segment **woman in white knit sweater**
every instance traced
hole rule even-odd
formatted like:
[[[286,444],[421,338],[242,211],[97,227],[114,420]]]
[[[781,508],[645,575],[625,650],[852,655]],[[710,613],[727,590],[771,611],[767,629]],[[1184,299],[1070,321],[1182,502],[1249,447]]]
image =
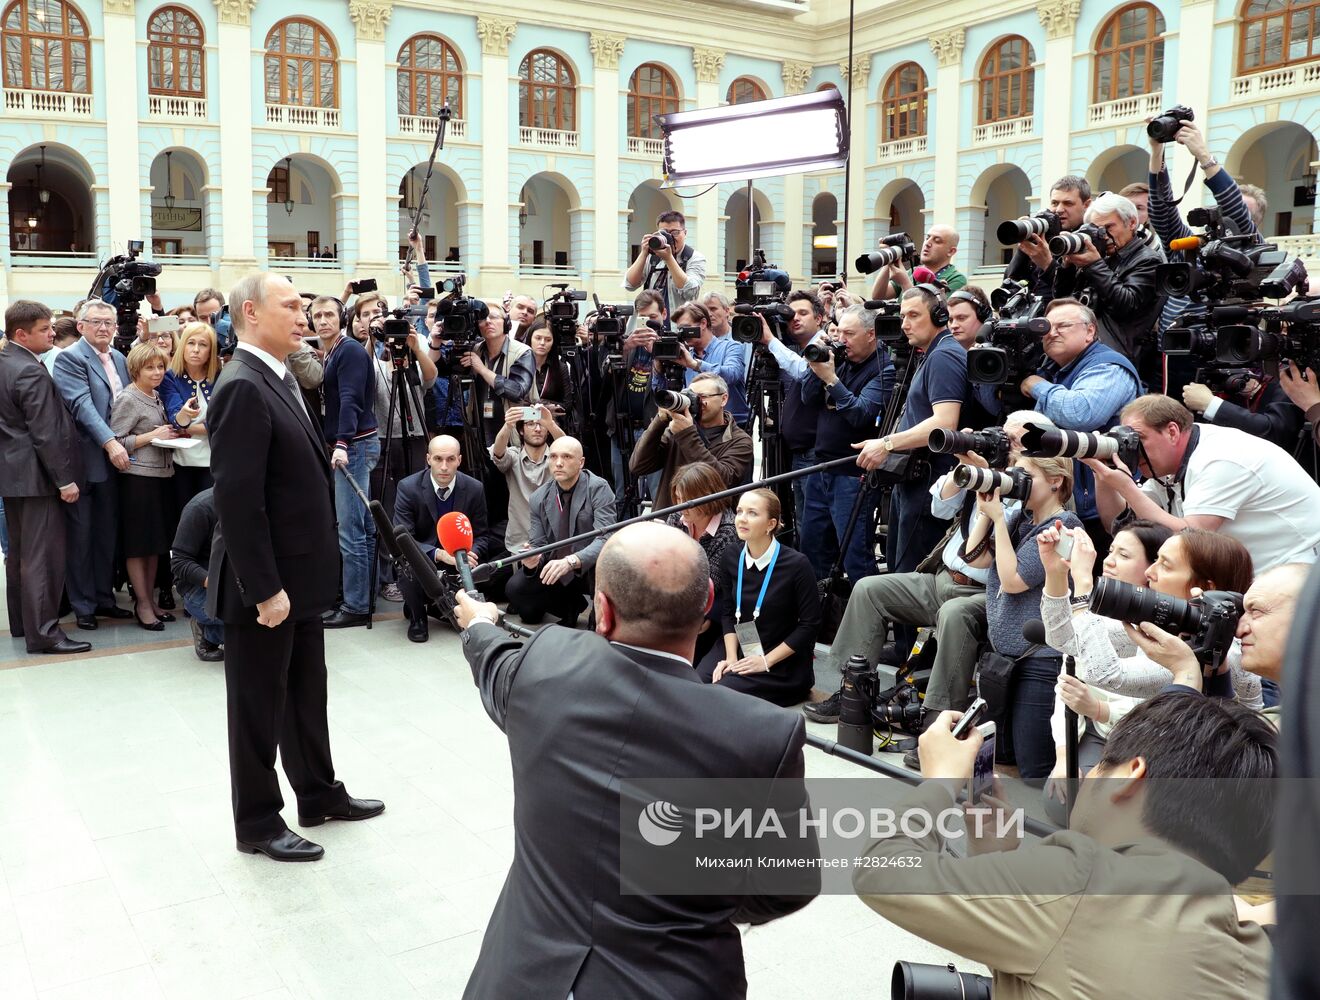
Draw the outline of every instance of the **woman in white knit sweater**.
[[[1098,759],[1110,730],[1133,706],[1159,692],[1173,680],[1171,672],[1148,657],[1129,638],[1121,622],[1092,614],[1084,604],[1092,589],[1096,553],[1086,533],[1073,531],[1073,553],[1066,563],[1055,550],[1061,531],[1052,527],[1037,538],[1046,575],[1041,607],[1048,645],[1076,657],[1078,678],[1061,676],[1052,727],[1057,749],[1056,765],[1046,786],[1047,805],[1055,819],[1062,821],[1064,762],[1063,704],[1076,710],[1083,730],[1079,744],[1079,770],[1083,776]],[[1193,588],[1245,592],[1252,579],[1251,556],[1241,544],[1225,535],[1192,529],[1174,535],[1150,522],[1132,522],[1117,533],[1100,575],[1136,586],[1143,586],[1183,601],[1191,598]],[[1235,639],[1227,658],[1238,700],[1254,708],[1262,705],[1260,679],[1241,670],[1240,649]],[[1069,575],[1072,579],[1073,597],[1069,597]]]

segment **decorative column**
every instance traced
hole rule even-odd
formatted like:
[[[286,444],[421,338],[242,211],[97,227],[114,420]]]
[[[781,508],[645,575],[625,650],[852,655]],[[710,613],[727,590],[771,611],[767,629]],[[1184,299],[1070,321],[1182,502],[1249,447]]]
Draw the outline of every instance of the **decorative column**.
[[[794,173],[783,177],[783,254],[780,262],[793,278],[796,286],[805,287],[809,281],[811,256],[809,248],[812,228],[807,224],[804,200],[804,174]],[[782,66],[781,72],[786,95],[795,95],[803,93],[814,68],[811,64],[787,60]]]
[[[934,126],[934,135],[928,135],[929,148],[935,157],[935,185],[932,223],[951,223],[956,216],[958,176],[961,137],[960,128],[960,69],[965,40],[965,29],[957,28],[931,36],[929,40],[938,65],[936,77],[937,115],[927,115],[928,131]]]
[[[1214,52],[1215,4],[1209,0],[1182,0],[1177,37],[1178,48],[1176,90],[1171,90],[1167,76],[1164,84],[1162,109],[1176,103],[1192,107],[1198,115],[1208,120],[1211,101],[1211,72],[1207,65]],[[1178,143],[1172,142],[1165,145],[1165,160],[1170,176],[1179,187],[1194,163],[1192,155]],[[1199,180],[1193,186],[1183,207],[1184,211],[1199,204],[1213,204],[1212,195]],[[1226,143],[1220,148],[1211,147],[1211,152],[1223,157],[1230,152]],[[1201,121],[1200,126],[1209,139],[1207,122]],[[1231,69],[1225,68],[1224,72],[1233,73]]]
[[[110,193],[110,245],[122,245],[129,240],[151,240],[151,231],[142,232],[142,179],[139,155],[137,110],[136,97],[122,101],[107,93],[104,101],[107,135],[112,138],[107,145],[107,183]],[[133,53],[136,47],[135,0],[103,0],[105,53]],[[115,60],[113,85],[115,92],[134,96],[139,92],[136,58]],[[103,245],[91,248],[103,252],[109,248]]]
[[[1042,127],[1041,195],[1045,194],[1055,180],[1070,173],[1070,159],[1072,58],[1075,26],[1080,12],[1081,0],[1042,0],[1035,9],[1047,36],[1044,60],[1044,81],[1042,107]]]
[[[851,220],[847,227],[847,246],[839,246],[838,259],[842,270],[866,249],[865,203],[866,173],[867,161],[872,149],[872,139],[867,130],[868,111],[867,88],[871,64],[870,55],[865,55],[852,66],[851,80],[848,79],[848,63],[839,63],[840,72],[851,89],[850,106],[854,115],[850,125],[852,139],[848,166],[849,182],[848,186],[849,196],[841,214],[844,219]],[[843,236],[843,227],[839,227],[839,235]]]
[[[512,140],[509,119],[509,77],[508,46],[518,25],[513,20],[478,16],[477,29],[482,47],[482,192],[482,250],[480,260],[483,287],[491,294],[512,284],[517,259],[510,259],[511,223],[508,150]]]
[[[621,154],[619,63],[626,39],[623,35],[592,31],[589,42],[594,64],[594,184],[596,208],[591,224],[594,247],[592,281],[600,288],[617,288],[622,281],[626,246],[619,246],[619,211],[622,195],[619,189],[619,158]],[[579,256],[574,260],[580,266],[586,262]]]
[[[265,258],[264,247],[259,255],[254,243],[254,192],[252,138],[252,47],[250,16],[257,0],[215,0],[219,19],[218,54],[223,84],[215,98],[219,104],[220,144],[223,153],[220,158],[220,192],[222,223],[221,267],[241,271],[256,268],[258,256]]]
[[[724,259],[722,212],[724,207],[720,202],[719,186],[696,198],[696,220],[694,232],[690,221],[689,242],[706,256],[708,276],[704,286],[713,290],[723,285]],[[696,108],[716,108],[722,101],[719,85],[719,78],[726,56],[723,50],[707,48],[693,48],[693,62],[697,83]]]
[[[375,0],[349,0],[349,11],[356,28],[358,175],[358,268],[390,268],[390,236],[398,211],[380,211],[379,206],[398,188],[386,176],[386,119],[392,112],[392,103],[386,100],[384,34],[392,12],[392,5]],[[338,233],[341,243],[345,234]]]

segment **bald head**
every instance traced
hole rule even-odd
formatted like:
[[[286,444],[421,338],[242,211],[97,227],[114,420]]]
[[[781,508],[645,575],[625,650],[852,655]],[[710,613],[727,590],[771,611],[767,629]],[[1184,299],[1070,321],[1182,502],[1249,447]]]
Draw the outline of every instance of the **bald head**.
[[[953,227],[942,224],[931,226],[924,239],[920,255],[921,263],[936,272],[948,265],[956,252],[959,241],[959,234]]]
[[[1285,564],[1266,571],[1255,579],[1243,598],[1244,612],[1239,622],[1237,634],[1241,644],[1243,670],[1281,682],[1288,640],[1296,610],[1297,600],[1305,586],[1313,567],[1306,564]]]
[[[663,524],[651,522],[627,526],[611,536],[602,550],[596,565],[596,588],[613,610],[611,638],[657,647],[677,639],[693,644],[707,607],[710,573],[707,557],[701,547],[684,532]]]
[[[448,435],[437,435],[431,439],[428,446],[427,459],[435,483],[442,489],[448,487],[455,479],[461,463],[461,448],[458,440]]]
[[[585,464],[582,445],[576,438],[569,436],[562,436],[551,445],[549,451],[551,474],[562,490],[571,490],[576,484]]]

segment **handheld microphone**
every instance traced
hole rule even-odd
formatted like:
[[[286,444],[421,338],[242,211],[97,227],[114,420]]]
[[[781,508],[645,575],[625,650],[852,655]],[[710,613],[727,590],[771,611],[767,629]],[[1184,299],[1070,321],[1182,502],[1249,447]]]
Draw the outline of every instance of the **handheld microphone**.
[[[1047,645],[1045,627],[1042,619],[1031,619],[1024,624],[1022,632],[1024,639],[1029,643],[1043,646]]]
[[[398,526],[393,536],[403,558],[411,569],[415,580],[422,588],[430,602],[439,603],[444,595],[443,587],[434,564],[429,560],[409,531],[406,526]]]
[[[923,265],[919,265],[912,270],[912,279],[914,284],[920,284],[925,283],[933,285],[937,283],[937,277],[934,271]]]
[[[473,534],[471,522],[465,514],[457,511],[452,511],[443,515],[437,522],[437,538],[444,551],[454,558],[459,576],[465,590],[473,599],[483,599],[477,590],[467,558],[473,543]]]

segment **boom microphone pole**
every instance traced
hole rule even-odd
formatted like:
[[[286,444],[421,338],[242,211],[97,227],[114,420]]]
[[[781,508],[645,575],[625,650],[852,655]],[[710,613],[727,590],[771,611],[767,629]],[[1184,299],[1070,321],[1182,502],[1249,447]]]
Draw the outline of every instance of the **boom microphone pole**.
[[[497,570],[529,558],[612,533],[626,526],[663,517],[717,500],[739,495],[751,490],[846,464],[855,464],[855,457],[848,456],[797,470],[793,470],[774,476],[657,510],[618,522],[606,528],[593,530],[532,549],[523,550],[518,553],[487,563],[480,564],[473,572],[473,578],[477,583],[489,579]]]
[[[427,169],[422,188],[409,230],[420,233],[418,227],[425,207],[429,186],[438,152],[443,148],[447,126],[452,116],[447,100],[437,114],[438,124],[436,136],[428,162]],[[405,268],[411,265],[413,250],[410,243],[404,262]]]

